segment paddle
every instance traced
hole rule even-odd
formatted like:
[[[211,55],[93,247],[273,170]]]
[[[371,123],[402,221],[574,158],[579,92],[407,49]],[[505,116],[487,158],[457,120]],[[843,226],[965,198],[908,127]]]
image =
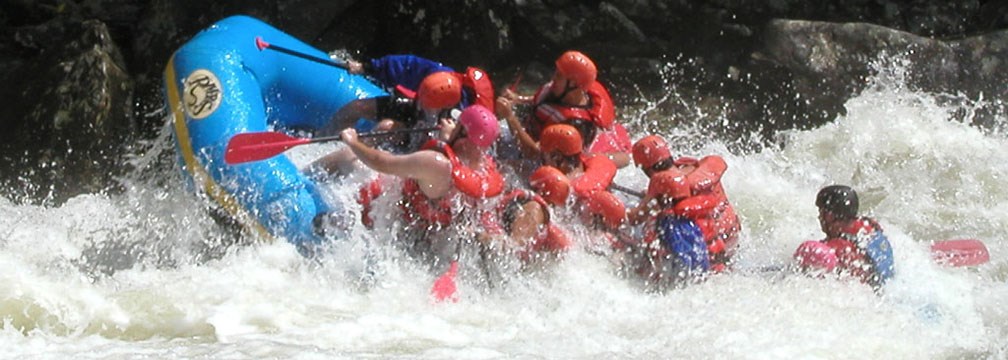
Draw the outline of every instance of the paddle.
[[[258,36],[255,39],[256,47],[261,51],[267,49],[272,50],[290,55],[318,63],[335,67],[346,70],[349,70],[345,64],[338,63],[330,59],[320,58],[290,49],[280,46],[271,44],[262,39],[262,37]]]
[[[644,198],[645,194],[643,192],[635,190],[616,184],[615,185],[614,183],[609,185],[610,188],[639,198]]]
[[[240,133],[232,137],[228,143],[225,152],[225,162],[230,165],[261,160],[275,156],[293,147],[306,144],[341,140],[340,136],[333,136],[313,138],[300,138],[291,136],[278,132],[252,132],[248,133]],[[428,128],[404,129],[360,134],[359,138],[367,138],[425,132],[437,130],[438,126]]]
[[[989,262],[989,253],[987,248],[982,241],[975,239],[956,239],[936,242],[931,245],[931,250],[932,258],[938,263],[954,267],[969,266],[976,266]]]
[[[954,267],[976,266],[989,262],[989,253],[987,248],[982,241],[975,239],[954,239],[935,242],[931,247],[931,256],[938,264]],[[829,260],[825,252],[819,252],[809,251],[802,255],[809,257],[806,262],[822,265],[826,264]],[[785,265],[773,265],[750,269],[759,272],[777,272],[789,268]]]
[[[457,246],[455,257],[451,262],[449,266],[449,269],[436,279],[433,284],[431,289],[431,293],[434,298],[435,302],[441,302],[449,299],[453,302],[457,302],[458,298],[456,293],[457,289],[455,280],[458,270],[458,261],[461,254],[462,240],[460,240]]]

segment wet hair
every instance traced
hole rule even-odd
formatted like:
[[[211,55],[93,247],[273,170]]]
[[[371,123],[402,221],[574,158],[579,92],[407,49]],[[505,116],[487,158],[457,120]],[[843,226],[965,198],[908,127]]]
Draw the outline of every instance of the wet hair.
[[[845,219],[852,219],[856,217],[859,209],[859,203],[857,194],[853,189],[848,186],[842,185],[833,185],[822,188],[818,193],[816,199],[816,205],[819,209],[827,211],[840,218]]]
[[[592,122],[580,119],[574,119],[568,123],[573,126],[577,129],[581,136],[583,140],[583,147],[586,148],[594,142],[597,132],[597,126]]]
[[[395,119],[408,127],[412,127],[416,125],[420,116],[411,99],[393,96],[380,96],[375,98],[376,108],[376,119],[382,119],[386,118]]]
[[[500,215],[502,224],[506,234],[510,234],[512,230],[513,224],[517,218],[519,212],[523,206],[524,202],[516,199],[510,201],[504,208]]]
[[[560,157],[560,160],[555,164],[557,168],[564,169],[576,168],[582,165],[581,154],[569,155],[556,155]]]

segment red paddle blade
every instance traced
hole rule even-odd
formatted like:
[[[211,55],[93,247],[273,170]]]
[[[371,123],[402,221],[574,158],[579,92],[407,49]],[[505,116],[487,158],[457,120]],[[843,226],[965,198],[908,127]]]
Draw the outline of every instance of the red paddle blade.
[[[939,263],[955,267],[964,266],[974,266],[983,264],[989,262],[989,253],[987,248],[982,241],[975,239],[960,239],[958,240],[949,240],[937,242],[931,246],[932,256]]]
[[[431,289],[431,293],[437,303],[447,300],[451,300],[453,302],[457,302],[458,298],[456,293],[457,287],[455,282],[455,278],[458,270],[458,265],[457,261],[452,261],[448,270],[435,281]]]
[[[241,133],[232,137],[227,146],[225,152],[225,162],[229,165],[261,160],[275,156],[292,147],[309,143],[311,139],[298,138],[277,132],[254,132],[250,133]]]

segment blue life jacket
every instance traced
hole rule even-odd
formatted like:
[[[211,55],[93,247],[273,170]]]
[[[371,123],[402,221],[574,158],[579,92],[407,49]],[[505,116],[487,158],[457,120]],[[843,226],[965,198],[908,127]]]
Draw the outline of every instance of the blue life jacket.
[[[892,248],[888,239],[881,230],[876,229],[869,240],[866,247],[866,253],[869,259],[872,263],[877,277],[877,285],[882,285],[893,276],[894,262]]]
[[[657,222],[657,233],[662,245],[672,254],[671,259],[677,263],[677,269],[691,274],[698,274],[710,270],[710,262],[708,250],[704,237],[698,225],[690,219],[673,215],[660,215]]]

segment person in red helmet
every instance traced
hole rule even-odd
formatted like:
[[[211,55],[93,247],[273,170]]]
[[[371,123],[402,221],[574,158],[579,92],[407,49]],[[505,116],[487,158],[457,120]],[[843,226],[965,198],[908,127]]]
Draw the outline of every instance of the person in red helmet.
[[[548,127],[543,131],[541,140],[537,144],[543,166],[536,170],[530,178],[532,187],[552,204],[563,206],[567,204],[567,196],[556,190],[566,188],[568,194],[573,194],[576,200],[582,201],[594,192],[607,191],[617,171],[617,167],[608,157],[601,155],[584,155],[583,150],[583,142],[580,132],[574,127],[568,124],[556,124]]]
[[[569,197],[570,193],[570,180],[564,172],[553,166],[542,166],[532,173],[528,178],[530,187],[548,203],[550,204],[563,206]]]
[[[584,215],[580,218],[589,230],[599,236],[591,236],[584,245],[595,249],[607,246],[623,237],[619,230],[625,218],[625,207],[620,199],[608,191],[617,170],[616,165],[607,157],[599,154],[586,155],[582,152],[583,144],[580,132],[569,124],[556,124],[546,127],[538,144],[543,165],[534,171],[529,178],[529,186],[549,204],[555,207],[566,208],[576,213]],[[610,240],[595,242],[590,240]]]
[[[873,218],[858,216],[859,203],[856,191],[846,185],[830,185],[819,190],[816,199],[821,229],[826,235],[823,240],[812,240],[802,243],[795,252],[794,256],[802,270],[813,272],[832,272],[852,276],[871,286],[877,291],[893,274],[894,262],[891,246],[880,225]]]
[[[329,126],[322,131],[331,133],[347,127],[354,126],[360,131],[368,131],[375,127],[375,124],[385,120],[380,128],[388,128],[393,120],[398,126],[411,127],[429,127],[437,124],[436,116],[445,111],[454,108],[460,110],[471,105],[479,104],[491,110],[494,110],[494,92],[492,83],[486,72],[478,68],[468,67],[465,72],[457,72],[452,68],[432,60],[413,55],[390,55],[363,62],[349,60],[345,62],[349,73],[356,74],[364,74],[386,88],[390,95],[356,100],[345,106],[333,116]],[[441,79],[435,82],[438,87],[430,87],[433,74],[440,74]],[[447,75],[451,76],[452,83],[446,83]]]
[[[431,140],[418,152],[400,155],[373,148],[359,140],[355,129],[349,128],[341,132],[341,138],[362,163],[380,173],[396,176],[404,179],[399,203],[406,225],[405,233],[413,237],[413,248],[423,253],[425,249],[436,247],[443,249],[448,245],[443,240],[439,245],[431,242],[446,239],[434,236],[451,227],[464,224],[457,224],[467,210],[477,209],[482,200],[501,195],[504,187],[503,178],[497,170],[495,161],[485,153],[500,134],[496,117],[487,109],[477,105],[466,109],[460,116],[459,126],[448,120],[443,121],[441,130],[447,141]]]
[[[657,290],[662,290],[671,286],[678,286],[688,281],[702,278],[711,268],[711,259],[701,227],[697,223],[699,217],[696,210],[696,202],[686,181],[686,175],[676,169],[671,169],[652,174],[647,191],[647,198],[653,200],[655,210],[642,220],[643,226],[643,238],[635,242],[629,242],[622,249],[622,269],[625,274],[635,274],[645,280],[647,285]]]
[[[482,220],[483,229],[477,237],[485,247],[496,253],[514,254],[525,264],[547,257],[554,257],[570,249],[571,241],[565,230],[553,222],[549,204],[541,197],[533,192],[522,189],[514,189],[502,196],[494,211],[484,213]]]
[[[720,156],[710,155],[699,160],[689,157],[673,158],[665,140],[658,136],[650,135],[637,141],[633,147],[633,160],[649,178],[657,173],[670,170],[681,172],[686,185],[689,190],[689,202],[695,202],[694,219],[702,230],[708,244],[712,267],[716,272],[726,269],[737,247],[738,237],[741,228],[738,218],[721,185],[721,179],[728,166]],[[653,216],[654,204],[647,196],[629,215],[631,222],[638,223],[642,219]]]
[[[621,264],[625,253],[631,251],[635,244],[626,228],[626,207],[623,201],[610,191],[597,191],[589,195],[584,199],[580,214],[582,222],[588,230],[587,240],[585,245],[589,252],[607,257],[614,263]]]
[[[511,133],[515,137],[526,156],[534,158],[536,145],[540,139],[543,130],[551,125],[566,124],[576,126],[586,138],[584,152],[591,154],[600,154],[608,156],[619,168],[629,164],[630,138],[625,128],[615,121],[615,110],[611,97],[603,85],[597,81],[597,67],[589,57],[579,51],[567,51],[556,60],[554,74],[552,80],[540,88],[534,96],[522,96],[508,89],[502,96],[497,98],[497,115],[506,120]],[[531,104],[533,108],[532,114],[523,124],[514,113],[515,103]]]
[[[632,148],[633,162],[649,177],[655,172],[670,169],[673,164],[673,158],[668,145],[662,137],[655,135],[649,135],[637,141]]]
[[[345,61],[349,73],[366,75],[385,88],[390,95],[355,100],[350,102],[334,114],[328,125],[319,131],[317,135],[329,135],[351,126],[360,131],[381,131],[396,128],[433,128],[443,119],[447,118],[471,105],[480,104],[492,111],[495,105],[493,85],[487,73],[479,68],[468,67],[464,73],[432,60],[413,55],[390,55],[364,62]],[[306,168],[304,172],[317,176],[332,174],[348,174],[354,170],[355,155],[347,149],[340,149],[317,159]],[[437,130],[395,137],[385,138],[382,147],[401,154],[414,152],[437,134]]]

